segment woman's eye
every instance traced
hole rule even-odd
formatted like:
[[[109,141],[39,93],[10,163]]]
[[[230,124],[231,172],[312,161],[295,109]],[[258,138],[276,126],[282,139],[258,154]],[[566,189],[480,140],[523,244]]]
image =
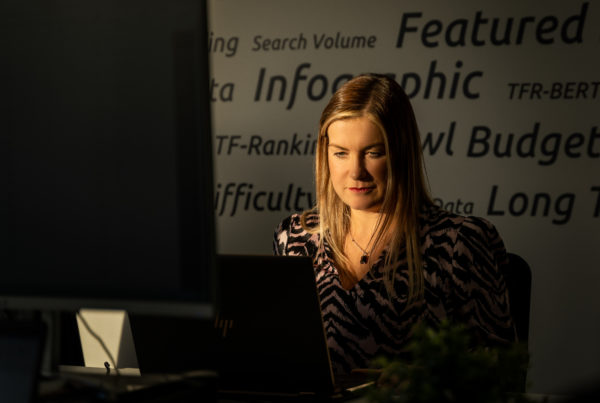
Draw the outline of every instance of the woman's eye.
[[[332,154],[336,157],[343,157],[347,155],[347,153],[342,151],[337,151],[339,152],[335,152]]]
[[[385,154],[384,152],[374,151],[370,151],[366,153],[368,154],[367,155],[372,158],[378,158],[384,156]]]

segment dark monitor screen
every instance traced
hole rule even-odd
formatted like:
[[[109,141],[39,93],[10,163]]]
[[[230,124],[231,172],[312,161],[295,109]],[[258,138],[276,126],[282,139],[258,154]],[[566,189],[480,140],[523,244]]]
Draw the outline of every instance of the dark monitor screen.
[[[85,306],[136,310],[134,302],[195,304],[194,312],[210,315],[214,293],[214,221],[212,203],[213,176],[208,83],[207,22],[206,5],[204,0],[1,0],[0,5],[0,213],[0,300],[5,306],[33,299],[46,306],[55,302]]]

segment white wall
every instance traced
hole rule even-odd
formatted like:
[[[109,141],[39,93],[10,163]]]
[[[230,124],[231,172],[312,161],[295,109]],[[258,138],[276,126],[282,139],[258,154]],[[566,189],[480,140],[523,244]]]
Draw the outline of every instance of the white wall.
[[[270,253],[273,229],[281,219],[297,209],[309,208],[309,192],[314,202],[312,141],[316,136],[320,113],[331,94],[334,81],[344,74],[356,75],[362,72],[393,73],[411,94],[423,139],[442,140],[437,151],[424,150],[433,195],[454,211],[486,217],[497,225],[509,250],[523,256],[532,266],[533,280],[530,338],[532,392],[561,393],[582,382],[600,377],[600,221],[600,1],[368,1],[267,1],[213,0],[210,5],[214,90],[214,142],[216,154],[219,250],[228,253]],[[495,19],[501,31],[512,21],[509,44],[494,45],[490,38]],[[350,49],[335,48],[335,36],[362,37],[364,46]],[[279,101],[280,87],[276,85],[271,100],[267,99],[270,78],[282,75],[288,87]],[[268,155],[282,139],[291,143],[296,135],[294,152]],[[512,140],[509,155],[501,157],[492,152],[497,138],[503,148]],[[429,95],[425,92],[431,68],[436,72]],[[549,199],[547,213],[541,203],[534,209],[536,197]],[[482,138],[489,129],[489,141],[472,142],[472,136]],[[440,75],[447,81],[440,97]],[[403,19],[407,29],[399,45]],[[272,40],[270,50],[265,49],[267,39]],[[422,82],[417,90],[415,76]],[[439,36],[433,31],[441,25]],[[423,31],[432,34],[423,39]]]

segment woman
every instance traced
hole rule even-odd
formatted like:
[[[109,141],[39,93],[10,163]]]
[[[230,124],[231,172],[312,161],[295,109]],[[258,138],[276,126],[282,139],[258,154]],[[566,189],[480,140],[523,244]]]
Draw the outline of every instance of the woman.
[[[334,94],[321,116],[316,161],[317,204],[314,209],[286,218],[276,230],[274,244],[275,254],[309,256],[313,259],[331,359],[336,372],[347,372],[354,368],[364,368],[377,355],[398,355],[410,338],[411,329],[419,320],[434,326],[444,319],[466,324],[480,344],[506,343],[515,339],[505,285],[499,269],[507,260],[503,242],[492,224],[482,219],[455,215],[434,206],[426,188],[420,139],[414,114],[407,96],[396,82],[386,76],[370,74],[359,76],[349,81]]]

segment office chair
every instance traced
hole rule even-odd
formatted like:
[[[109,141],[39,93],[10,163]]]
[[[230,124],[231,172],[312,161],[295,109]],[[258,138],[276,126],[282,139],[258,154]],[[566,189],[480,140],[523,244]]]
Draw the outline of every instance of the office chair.
[[[528,341],[530,310],[531,288],[532,275],[528,263],[520,256],[512,253],[508,253],[508,263],[502,269],[509,296],[510,309],[513,320],[515,324],[516,331],[519,342],[527,346]],[[518,374],[519,380],[516,392],[523,393],[527,391],[527,369],[523,369],[522,373]]]
[[[508,253],[509,264],[503,267],[503,274],[506,284],[508,290],[511,314],[514,321],[518,338],[520,342],[527,343],[528,341],[530,310],[531,288],[532,276],[530,268],[527,262],[520,256],[513,253]]]

